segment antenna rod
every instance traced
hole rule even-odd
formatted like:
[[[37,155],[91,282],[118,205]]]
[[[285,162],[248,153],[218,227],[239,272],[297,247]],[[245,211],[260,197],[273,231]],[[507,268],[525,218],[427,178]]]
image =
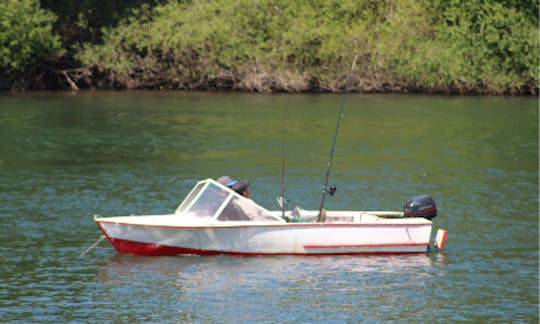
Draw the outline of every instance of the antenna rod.
[[[320,222],[322,218],[322,213],[324,206],[325,197],[327,192],[327,188],[329,177],[330,172],[332,164],[333,156],[336,143],[337,135],[341,122],[343,115],[344,108],[349,91],[349,85],[351,78],[352,73],[354,70],[356,62],[358,55],[355,55],[352,65],[347,77],[345,90],[341,104],[339,114],[337,120],[336,128],[334,134],[332,146],[330,151],[330,155],[328,165],[324,182],[322,189],[322,195],[321,202],[317,219],[318,222]]]
[[[285,219],[285,206],[286,202],[285,197],[285,148],[286,138],[285,129],[286,109],[285,107],[283,111],[282,130],[282,159],[281,180],[281,203],[280,203],[282,214],[282,218]]]

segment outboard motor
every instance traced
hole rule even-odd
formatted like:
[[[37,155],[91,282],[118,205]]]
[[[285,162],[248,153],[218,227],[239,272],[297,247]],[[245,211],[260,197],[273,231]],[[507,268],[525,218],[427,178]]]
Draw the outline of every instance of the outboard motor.
[[[420,196],[414,197],[407,200],[404,205],[404,217],[423,217],[429,220],[437,216],[437,209],[434,200],[428,195],[422,195]]]

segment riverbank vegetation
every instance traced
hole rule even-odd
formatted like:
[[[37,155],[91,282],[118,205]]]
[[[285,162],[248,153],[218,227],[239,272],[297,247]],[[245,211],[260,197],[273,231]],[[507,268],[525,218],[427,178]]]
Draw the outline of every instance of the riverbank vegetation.
[[[364,1],[290,0],[260,1],[247,0],[183,1],[82,1],[54,0],[42,1],[41,5],[35,0],[8,0],[0,5],[0,89],[65,88],[223,90],[274,92],[323,91],[343,91],[346,86],[345,76],[355,55],[359,57],[350,87],[353,91],[374,92],[468,93],[483,94],[538,94],[538,50],[539,46],[538,3],[534,0],[487,0],[482,2],[465,0],[404,0]]]

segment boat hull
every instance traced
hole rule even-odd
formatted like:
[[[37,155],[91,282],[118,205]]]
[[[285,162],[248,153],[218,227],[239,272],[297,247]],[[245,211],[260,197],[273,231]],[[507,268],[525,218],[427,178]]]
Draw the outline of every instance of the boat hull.
[[[117,252],[144,255],[164,255],[187,254],[212,255],[217,254],[242,255],[319,255],[370,254],[401,254],[426,252],[430,242],[432,223],[424,219],[409,219],[389,220],[384,223],[294,223],[278,224],[274,223],[258,224],[249,223],[201,225],[171,225],[130,221],[130,216],[117,219],[97,218],[96,222]]]

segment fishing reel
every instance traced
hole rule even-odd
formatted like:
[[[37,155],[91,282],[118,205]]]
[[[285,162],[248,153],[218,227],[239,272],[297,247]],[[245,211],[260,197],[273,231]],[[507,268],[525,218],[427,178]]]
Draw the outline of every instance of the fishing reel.
[[[336,193],[337,187],[334,185],[332,185],[331,184],[330,189],[328,193],[332,196]]]
[[[329,193],[331,197],[332,196],[336,193],[337,189],[338,188],[334,185],[331,185],[328,191],[325,186],[324,188],[323,186],[323,194],[325,193]]]

